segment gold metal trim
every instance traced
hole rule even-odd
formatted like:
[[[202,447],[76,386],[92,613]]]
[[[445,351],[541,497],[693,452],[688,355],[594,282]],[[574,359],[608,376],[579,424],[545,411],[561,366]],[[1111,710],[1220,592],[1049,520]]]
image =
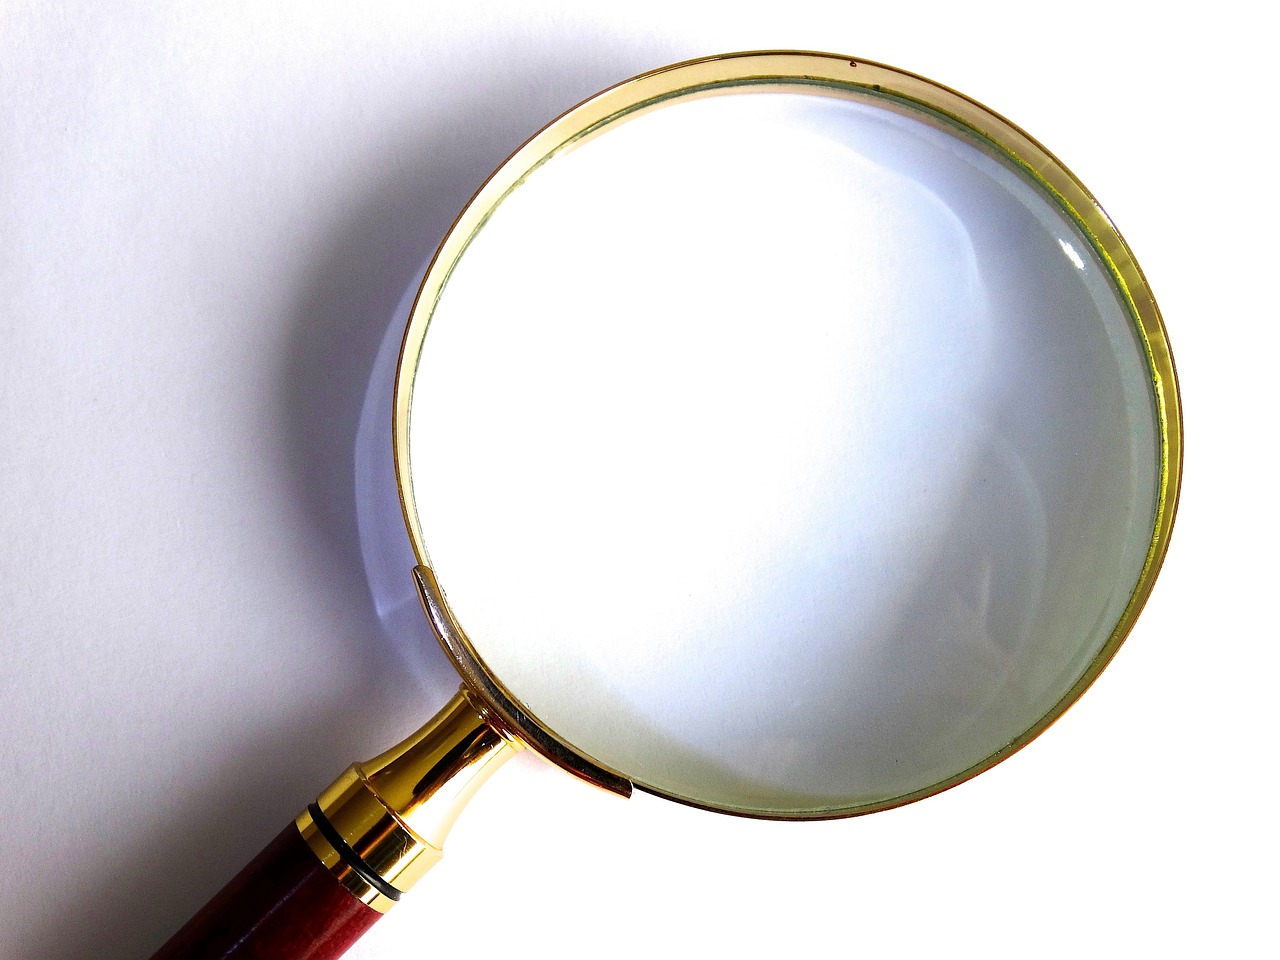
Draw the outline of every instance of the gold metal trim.
[[[587,759],[558,737],[538,725],[492,676],[457,623],[441,591],[433,570],[425,565],[414,569],[414,577],[425,612],[439,643],[452,657],[468,688],[484,698],[508,729],[519,731],[518,735],[545,757],[570,772],[595,785],[624,797],[631,797],[632,783],[618,773]]]
[[[294,821],[302,837],[317,858],[352,895],[380,913],[386,913],[396,901],[384,895],[367,882],[360,873],[342,860],[341,856],[322,835],[308,809],[304,809]]]
[[[401,348],[396,380],[393,428],[395,464],[403,514],[420,568],[430,569],[430,560],[410,486],[408,437],[414,377],[432,312],[458,259],[501,201],[537,168],[557,154],[621,121],[678,99],[741,92],[752,87],[804,91],[814,95],[863,100],[872,97],[906,106],[985,144],[1044,192],[1080,229],[1109,273],[1128,309],[1147,356],[1160,439],[1159,490],[1152,538],[1141,575],[1111,636],[1081,676],[1053,708],[1021,736],[964,772],[920,791],[864,806],[775,814],[708,806],[637,781],[638,788],[687,804],[745,816],[775,819],[814,819],[860,815],[909,803],[948,789],[995,765],[1041,734],[1088,688],[1116,653],[1149,596],[1168,547],[1178,501],[1182,468],[1183,426],[1176,373],[1163,322],[1152,293],[1129,248],[1094,197],[1057,158],[1020,128],[972,99],[926,78],[878,63],[832,54],[800,51],[738,53],[675,64],[625,81],[570,109],[526,142],[489,178],[458,217],[437,252],[419,290]],[[475,691],[489,700],[519,736],[546,754],[550,743],[567,747],[489,672],[452,617],[437,584],[431,588],[438,609],[432,620],[443,646]],[[600,770],[593,762],[555,761],[583,776],[579,767]]]
[[[523,748],[523,743],[506,733],[485,705],[463,689],[427,724],[393,748],[367,762],[353,765],[319,796],[316,807],[350,851],[339,851],[324,835],[309,809],[296,819],[301,834],[321,862],[359,899],[383,913],[397,899],[378,890],[360,874],[362,870],[372,871],[394,894],[408,890],[442,857],[444,840],[467,802],[494,771]]]

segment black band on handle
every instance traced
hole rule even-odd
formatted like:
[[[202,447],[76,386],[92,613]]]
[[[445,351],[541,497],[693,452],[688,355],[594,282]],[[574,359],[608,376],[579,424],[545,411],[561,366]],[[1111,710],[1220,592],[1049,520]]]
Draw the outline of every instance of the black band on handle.
[[[394,901],[401,899],[402,893],[384,879],[364,861],[356,851],[349,846],[325,816],[316,803],[311,803],[307,809],[316,827],[345,863],[367,883],[381,894]]]

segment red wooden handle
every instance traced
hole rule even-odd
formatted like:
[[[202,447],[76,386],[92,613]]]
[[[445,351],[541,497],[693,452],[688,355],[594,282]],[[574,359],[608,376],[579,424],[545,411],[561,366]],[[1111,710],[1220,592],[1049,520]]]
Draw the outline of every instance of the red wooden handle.
[[[488,710],[462,690],[431,721],[395,747],[368,762],[351,766],[152,957],[158,960],[336,960],[440,858],[443,839],[469,797],[503,763],[523,747],[490,721]]]
[[[322,864],[303,839],[295,823],[290,823],[266,848],[153,956],[152,960],[332,960],[344,954],[381,915],[351,894]]]

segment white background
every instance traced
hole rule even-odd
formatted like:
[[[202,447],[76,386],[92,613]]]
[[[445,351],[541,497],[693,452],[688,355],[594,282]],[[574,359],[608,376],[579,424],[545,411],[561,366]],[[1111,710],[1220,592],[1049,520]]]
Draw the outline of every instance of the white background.
[[[959,88],[1025,127],[1057,153],[1103,201],[1141,261],[1169,324],[1186,406],[1187,464],[1181,513],[1164,573],[1132,639],[1087,697],[1029,750],[965,786],[908,808],[850,821],[799,825],[737,821],[650,799],[616,800],[523,756],[486,787],[451,835],[445,861],[351,953],[360,958],[414,957],[453,949],[584,956],[934,955],[943,950],[996,957],[1265,955],[1275,944],[1274,685],[1272,437],[1276,205],[1262,81],[1264,28],[1238,3],[1220,3],[1193,19],[1116,2],[1063,5],[656,2],[615,8],[566,0],[465,4],[7,4],[0,11],[0,804],[0,957],[145,957],[350,761],[375,753],[425,719],[456,685],[438,652],[393,644],[371,605],[357,534],[351,451],[375,352],[400,297],[460,206],[494,165],[551,116],[601,87],[662,63],[741,48],[821,48],[891,63]]]

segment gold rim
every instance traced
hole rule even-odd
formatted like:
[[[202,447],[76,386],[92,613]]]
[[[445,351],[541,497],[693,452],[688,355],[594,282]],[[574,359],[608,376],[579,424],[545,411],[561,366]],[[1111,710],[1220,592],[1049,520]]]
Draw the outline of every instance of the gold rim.
[[[923,77],[873,62],[831,54],[808,52],[747,52],[684,62],[635,77],[588,99],[550,123],[515,152],[478,191],[454,223],[427,271],[414,304],[401,349],[396,380],[393,430],[396,474],[404,518],[419,564],[431,567],[410,485],[408,435],[414,377],[431,315],[457,261],[503,199],[544,162],[621,120],[676,100],[735,92],[757,85],[832,97],[864,100],[869,96],[902,105],[975,138],[1008,161],[1064,211],[1090,243],[1127,306],[1146,352],[1160,435],[1159,493],[1150,545],[1140,577],[1113,632],[1083,674],[1050,711],[1022,735],[976,765],[926,789],[872,804],[795,813],[773,813],[704,804],[637,781],[638,789],[704,809],[766,819],[818,819],[854,816],[903,805],[948,789],[992,767],[1037,737],[1082,695],[1116,653],[1147,600],[1166,553],[1178,501],[1182,467],[1182,418],[1175,368],[1160,313],[1146,281],[1129,248],[1093,196],[1049,151],[1018,127],[972,99]],[[444,648],[465,676],[480,671],[489,681],[490,689],[476,691],[487,698],[502,697],[528,721],[518,731],[532,745],[555,743],[576,751],[535,718],[485,665],[460,629]],[[580,764],[555,756],[551,759],[581,776],[599,768],[622,778],[627,775],[579,755]]]

